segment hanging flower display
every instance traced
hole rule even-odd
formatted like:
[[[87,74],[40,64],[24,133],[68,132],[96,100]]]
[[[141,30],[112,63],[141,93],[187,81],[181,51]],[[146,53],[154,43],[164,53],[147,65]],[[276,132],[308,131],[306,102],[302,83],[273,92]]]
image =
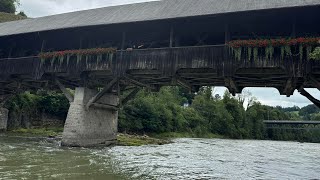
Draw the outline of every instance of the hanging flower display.
[[[70,59],[73,57],[77,58],[76,59],[76,65],[81,64],[79,63],[83,61],[81,60],[85,60],[85,64],[88,64],[90,60],[91,61],[95,60],[97,64],[104,60],[110,60],[110,62],[113,58],[113,54],[117,52],[115,48],[97,48],[93,49],[70,50],[51,52],[40,53],[38,56],[40,58],[41,62],[41,66],[45,64],[45,62],[49,61],[52,68],[55,65],[59,65],[61,66],[65,61],[67,66],[68,64],[69,66]]]
[[[300,56],[301,61],[306,53],[308,59],[310,59],[310,55],[314,47],[320,43],[320,37],[307,38],[299,37],[301,38],[281,39],[277,39],[249,40],[237,40],[231,41],[227,44],[232,50],[234,57],[238,60],[240,60],[244,53],[243,50],[248,55],[247,59],[251,60],[253,55],[254,60],[257,60],[259,55],[265,55],[265,59],[272,59],[276,48],[280,50],[280,54],[282,61],[285,56],[293,56],[292,47],[298,47],[299,52],[294,54],[297,56]]]
[[[57,57],[73,56],[77,56],[94,55],[99,55],[115,53],[116,51],[116,49],[114,48],[96,48],[92,49],[88,49],[72,50],[59,51],[53,52],[48,52],[40,53],[38,56],[39,58],[44,59],[52,58]]]

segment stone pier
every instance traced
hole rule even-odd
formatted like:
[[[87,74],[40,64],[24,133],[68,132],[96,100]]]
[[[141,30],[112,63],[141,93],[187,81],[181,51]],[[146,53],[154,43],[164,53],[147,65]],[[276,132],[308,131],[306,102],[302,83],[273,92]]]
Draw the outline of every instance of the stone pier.
[[[7,130],[8,112],[9,113],[8,109],[2,108],[0,106],[0,132],[3,132]]]
[[[109,145],[115,142],[117,138],[118,112],[117,107],[119,103],[119,99],[118,96],[110,94],[106,94],[88,108],[86,106],[90,99],[95,96],[98,92],[95,90],[84,88],[76,88],[74,100],[70,105],[66,122],[64,128],[63,136],[62,141],[62,146],[85,147],[104,145]]]

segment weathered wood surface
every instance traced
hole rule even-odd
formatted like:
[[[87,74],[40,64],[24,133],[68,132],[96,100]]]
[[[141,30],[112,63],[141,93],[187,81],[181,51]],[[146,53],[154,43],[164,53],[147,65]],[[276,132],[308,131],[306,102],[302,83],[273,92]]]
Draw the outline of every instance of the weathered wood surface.
[[[301,59],[298,57],[287,57],[282,60],[275,53],[275,58],[267,61],[264,56],[259,57],[258,60],[248,60],[243,57],[240,61],[235,59],[230,53],[230,49],[224,46],[200,46],[198,47],[180,47],[176,48],[140,49],[129,51],[119,51],[111,57],[107,55],[103,56],[85,56],[81,58],[74,57],[61,59],[61,57],[54,60],[48,59],[44,61],[36,57],[13,59],[0,59],[0,89],[5,89],[7,84],[14,82],[37,82],[50,81],[52,76],[58,77],[70,82],[75,86],[87,84],[98,87],[116,77],[121,79],[127,75],[129,75],[142,84],[155,86],[176,85],[174,79],[178,79],[186,85],[195,86],[211,85],[214,86],[226,86],[230,89],[239,92],[245,87],[274,87],[279,89],[280,93],[290,95],[293,90],[303,87],[315,87],[314,83],[308,81],[308,77],[312,76],[313,80],[320,81],[320,61]]]

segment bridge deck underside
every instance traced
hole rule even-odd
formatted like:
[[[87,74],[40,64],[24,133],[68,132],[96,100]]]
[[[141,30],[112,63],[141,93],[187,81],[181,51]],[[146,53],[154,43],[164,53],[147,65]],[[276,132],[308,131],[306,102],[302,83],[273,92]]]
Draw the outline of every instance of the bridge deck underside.
[[[255,60],[249,60],[244,57],[237,61],[230,53],[230,49],[223,46],[203,46],[201,47],[188,47],[172,48],[150,49],[127,51],[118,51],[115,56],[111,59],[104,57],[99,60],[94,56],[84,57],[80,59],[75,57],[67,60],[61,58],[42,60],[37,57],[22,58],[14,59],[4,59],[0,60],[0,69],[5,70],[0,72],[0,92],[2,95],[15,93],[19,90],[23,91],[28,90],[35,90],[46,87],[50,89],[58,88],[53,81],[57,78],[69,88],[84,86],[92,88],[102,87],[108,82],[117,77],[121,80],[119,82],[122,90],[129,86],[143,86],[158,89],[162,86],[179,85],[183,86],[192,90],[196,90],[202,86],[224,86],[228,88],[231,93],[240,93],[243,88],[248,87],[276,87],[282,95],[291,96],[295,89],[306,88],[317,88],[316,84],[307,78],[312,77],[315,81],[320,82],[320,62],[312,60],[301,60],[297,58],[287,57],[281,60],[279,56],[275,55],[273,59],[269,60],[262,56]]]

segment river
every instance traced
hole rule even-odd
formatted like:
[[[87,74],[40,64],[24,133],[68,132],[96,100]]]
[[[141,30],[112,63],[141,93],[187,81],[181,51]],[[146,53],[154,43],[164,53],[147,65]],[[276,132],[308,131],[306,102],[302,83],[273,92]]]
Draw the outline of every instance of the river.
[[[15,179],[71,179],[82,180],[99,179],[103,180],[110,179],[208,179],[320,179],[320,144],[288,142],[241,140],[203,139],[176,139],[173,144],[169,144],[160,146],[119,147],[88,149],[84,148],[61,148],[58,141],[52,140],[34,138],[12,137],[2,136],[0,138],[0,180]]]

